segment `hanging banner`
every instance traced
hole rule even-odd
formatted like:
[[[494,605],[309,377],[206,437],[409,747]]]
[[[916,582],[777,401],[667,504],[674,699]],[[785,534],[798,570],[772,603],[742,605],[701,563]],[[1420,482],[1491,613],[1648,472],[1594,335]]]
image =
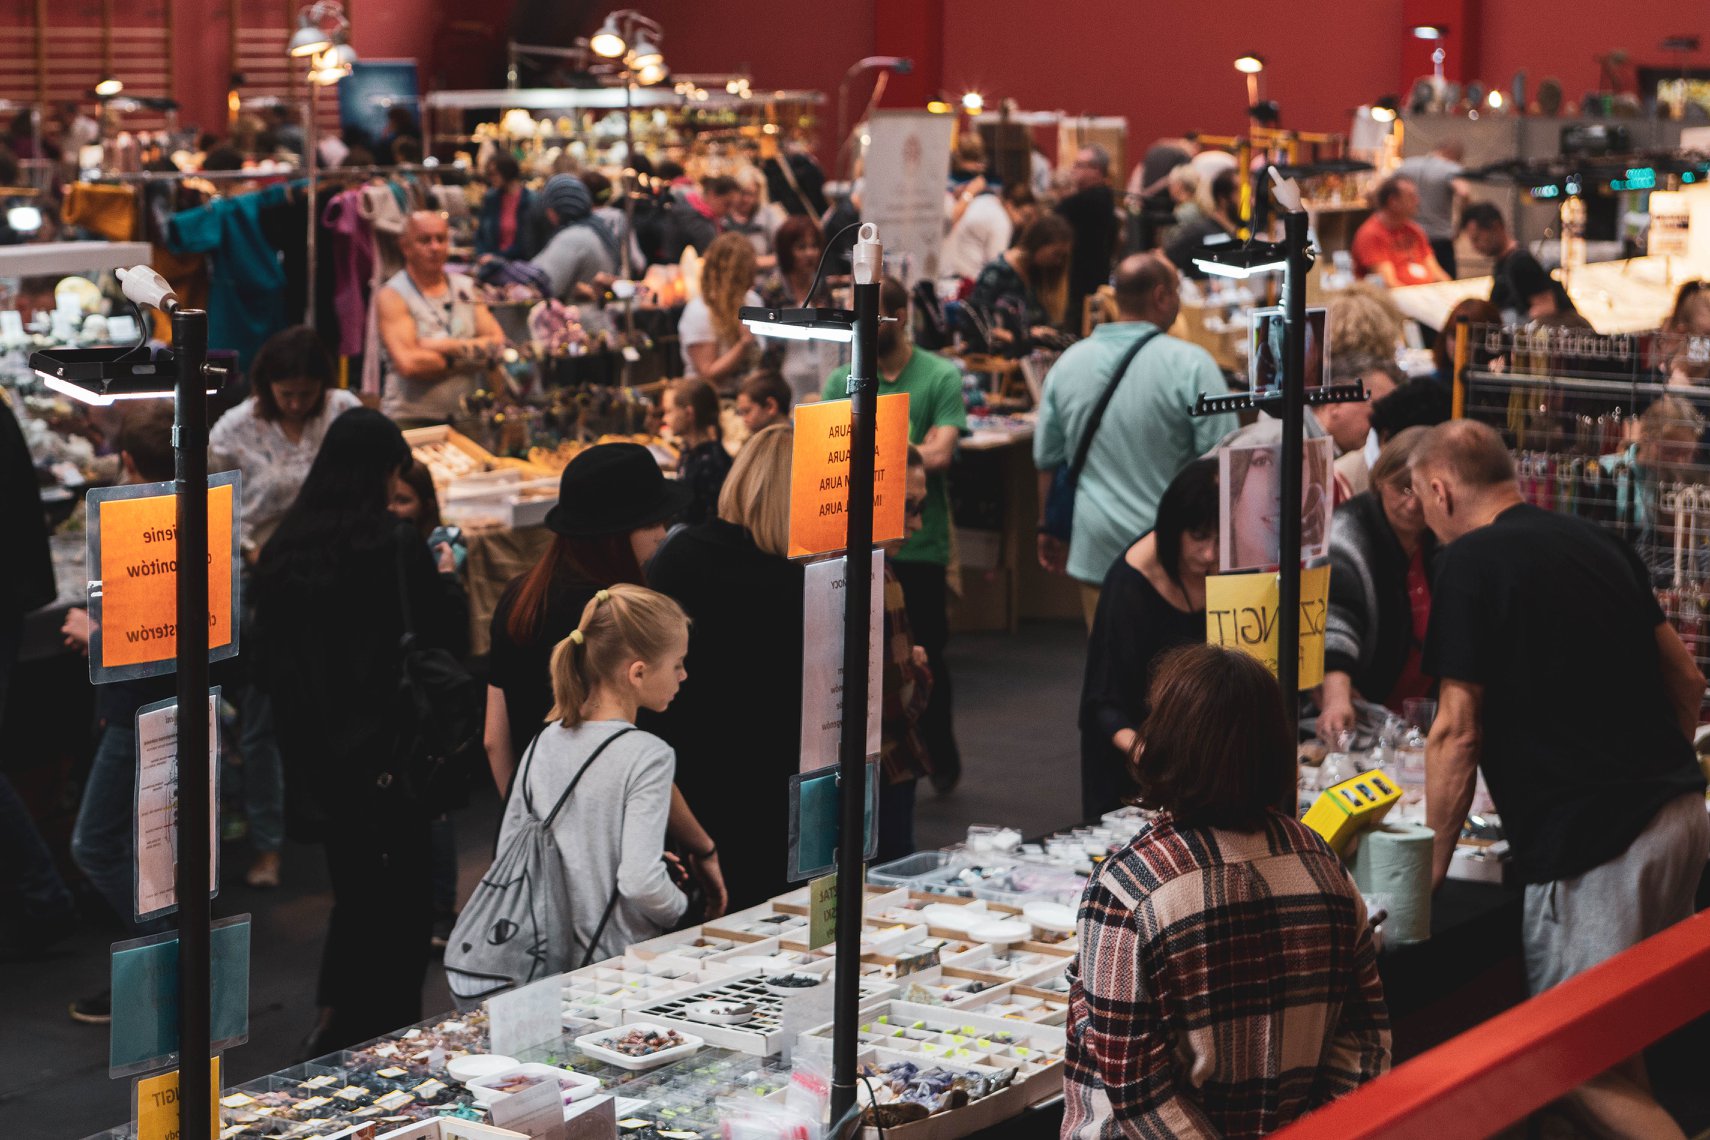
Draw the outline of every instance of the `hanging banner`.
[[[89,655],[91,681],[96,684],[174,673],[177,648],[177,505],[171,481],[91,490],[88,494],[88,606],[92,632]],[[238,651],[237,603],[240,560],[236,540],[238,533],[239,472],[233,471],[210,475],[208,494],[208,547],[205,555],[208,571],[208,658],[211,662],[233,657]]]
[[[863,189],[861,199],[861,221],[877,223],[886,250],[886,272],[912,286],[917,280],[938,278],[946,223],[946,200],[955,116],[908,110],[876,110],[864,127]]]
[[[1212,575],[1206,579],[1206,639],[1209,644],[1238,649],[1257,658],[1275,675],[1278,670],[1280,597],[1279,576],[1271,571],[1258,573]],[[1301,571],[1299,666],[1299,689],[1306,690],[1323,683],[1325,644],[1324,636],[1330,573],[1328,565]]]
[[[853,407],[848,399],[798,405],[794,411],[789,557],[806,557],[843,550],[846,540]],[[873,540],[875,545],[903,538],[908,431],[909,396],[904,392],[877,397]]]

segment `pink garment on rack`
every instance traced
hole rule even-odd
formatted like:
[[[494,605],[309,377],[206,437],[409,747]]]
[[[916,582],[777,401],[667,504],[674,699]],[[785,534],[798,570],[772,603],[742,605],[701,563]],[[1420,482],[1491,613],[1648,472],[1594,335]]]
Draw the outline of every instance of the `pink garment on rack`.
[[[328,203],[323,214],[323,223],[333,234],[334,284],[334,306],[338,316],[340,329],[340,354],[346,356],[360,356],[365,349],[369,288],[374,276],[375,254],[373,232],[359,212],[360,189],[350,189],[335,195]]]

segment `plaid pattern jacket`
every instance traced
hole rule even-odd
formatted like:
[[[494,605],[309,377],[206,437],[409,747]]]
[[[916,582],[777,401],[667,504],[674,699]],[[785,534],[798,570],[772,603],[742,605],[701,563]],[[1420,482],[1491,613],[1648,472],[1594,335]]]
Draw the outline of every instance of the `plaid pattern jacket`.
[[[1072,965],[1063,1139],[1260,1137],[1386,1071],[1390,1062],[1389,1024],[1363,900],[1337,858],[1313,832],[1290,818],[1272,812],[1263,830],[1251,833],[1177,826],[1164,814],[1100,867],[1083,897],[1078,919],[1079,953]]]

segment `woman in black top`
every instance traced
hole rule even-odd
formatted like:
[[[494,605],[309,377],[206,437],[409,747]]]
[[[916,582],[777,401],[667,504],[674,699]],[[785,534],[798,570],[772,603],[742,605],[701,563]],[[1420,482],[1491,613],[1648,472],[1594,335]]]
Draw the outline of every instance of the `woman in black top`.
[[[313,1039],[315,1053],[354,1043],[419,1019],[432,922],[428,816],[390,769],[399,726],[395,697],[401,666],[399,645],[407,606],[418,645],[462,654],[467,648],[467,614],[460,589],[442,578],[415,530],[387,511],[391,481],[412,459],[399,428],[377,411],[356,407],[334,420],[297,498],[259,557],[254,574],[259,667],[272,697],[285,772],[287,829],[296,837],[324,844],[334,898],[318,986],[320,1021]]]
[[[1074,235],[1067,222],[1054,213],[1046,213],[1026,227],[1013,246],[983,268],[968,299],[969,305],[985,314],[991,322],[993,347],[1022,353],[1031,341],[1051,338],[1072,315],[1067,313],[1068,275]]]
[[[681,603],[692,619],[686,681],[668,710],[642,726],[664,738],[677,752],[677,785],[716,844],[734,911],[787,891],[788,777],[799,770],[803,617],[803,567],[786,558],[793,428],[775,424],[752,437],[736,460],[719,502],[719,518],[672,534],[650,569],[650,585]],[[768,706],[757,711],[754,694],[769,694]]]
[[[665,422],[680,446],[679,481],[689,492],[689,501],[682,514],[682,521],[691,525],[707,521],[715,516],[721,488],[732,466],[732,458],[724,447],[720,422],[720,404],[717,392],[707,380],[683,379],[673,382],[667,389],[664,408]]]
[[[1205,580],[1218,563],[1218,497],[1216,460],[1203,458],[1193,461],[1174,478],[1160,499],[1154,529],[1134,543],[1108,570],[1092,627],[1079,717],[1082,745],[1083,816],[1089,820],[1116,809],[1137,792],[1128,763],[1147,713],[1146,700],[1153,664],[1166,650],[1206,639]]]
[[[535,567],[507,584],[491,620],[488,700],[485,745],[495,782],[501,793],[507,792],[520,754],[545,723],[553,702],[549,662],[553,648],[575,628],[586,605],[597,590],[617,584],[645,585],[643,569],[665,536],[667,523],[689,505],[689,490],[664,478],[649,450],[633,443],[612,443],[589,448],[573,458],[561,475],[559,501],[544,520],[555,538]]]

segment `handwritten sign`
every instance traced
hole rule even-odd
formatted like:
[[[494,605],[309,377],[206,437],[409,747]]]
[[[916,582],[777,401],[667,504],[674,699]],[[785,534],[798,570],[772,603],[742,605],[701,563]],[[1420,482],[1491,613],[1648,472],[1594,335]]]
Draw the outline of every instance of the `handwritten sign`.
[[[170,482],[90,491],[91,616],[100,628],[90,653],[91,679],[97,683],[174,672],[179,615],[177,609],[178,564],[176,502]],[[236,594],[237,473],[229,472],[211,478],[208,493],[208,547],[204,556],[208,571],[208,642],[211,661],[236,654],[237,636],[234,614]]]
[[[795,410],[789,549],[789,557],[806,557],[844,549],[847,537],[852,422],[851,401],[839,400],[800,405]],[[908,433],[908,394],[897,393],[877,397],[873,542],[882,543],[904,537],[904,510]]]
[[[1278,575],[1267,572],[1262,573],[1213,575],[1206,579],[1207,643],[1242,650],[1263,662],[1275,674],[1278,669],[1280,596]],[[1324,671],[1325,631],[1330,568],[1326,566],[1301,571],[1299,666],[1299,688],[1305,690],[1322,683]]]
[[[837,919],[837,871],[813,881],[809,884],[810,910],[809,950],[813,950],[831,943],[835,939]]]
[[[178,1140],[181,1130],[181,1118],[179,1098],[179,1070],[173,1070],[156,1076],[141,1078],[135,1082],[137,1135],[138,1140]],[[219,1113],[220,1107],[219,1092],[221,1081],[220,1056],[211,1057],[210,1082],[210,1136],[220,1135]]]

